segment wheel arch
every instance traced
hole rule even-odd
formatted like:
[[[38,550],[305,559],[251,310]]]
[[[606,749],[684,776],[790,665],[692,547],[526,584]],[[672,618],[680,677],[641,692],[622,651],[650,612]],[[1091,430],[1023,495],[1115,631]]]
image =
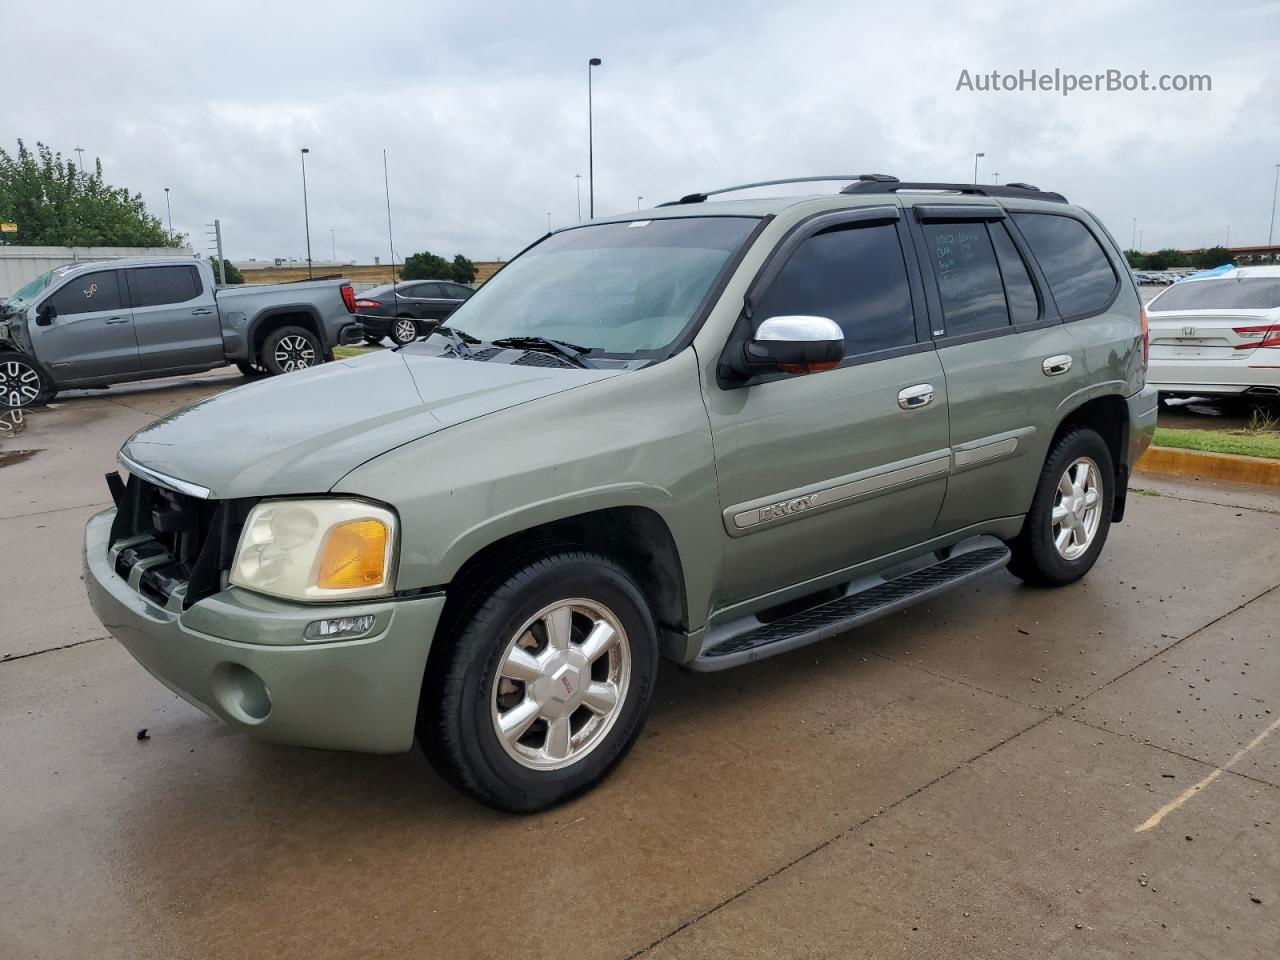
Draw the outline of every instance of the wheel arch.
[[[1093,430],[1101,436],[1111,454],[1115,473],[1115,492],[1112,523],[1123,520],[1131,464],[1127,463],[1130,425],[1128,403],[1120,392],[1108,392],[1104,389],[1095,389],[1083,395],[1078,395],[1070,399],[1048,446],[1052,449],[1059,437],[1074,427],[1085,427]]]
[[[267,308],[253,318],[250,325],[248,337],[249,353],[248,362],[254,363],[260,360],[260,350],[266,338],[274,331],[284,326],[299,326],[316,335],[324,353],[328,355],[329,346],[326,342],[320,316],[314,307],[308,304],[292,304]]]

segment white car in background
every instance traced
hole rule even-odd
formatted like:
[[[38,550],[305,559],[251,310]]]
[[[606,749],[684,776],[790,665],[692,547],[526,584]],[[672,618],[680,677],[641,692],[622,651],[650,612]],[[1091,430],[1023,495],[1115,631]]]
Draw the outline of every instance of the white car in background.
[[[1236,268],[1175,283],[1147,304],[1150,344],[1150,354],[1147,381],[1164,395],[1242,395],[1280,398],[1280,265]]]

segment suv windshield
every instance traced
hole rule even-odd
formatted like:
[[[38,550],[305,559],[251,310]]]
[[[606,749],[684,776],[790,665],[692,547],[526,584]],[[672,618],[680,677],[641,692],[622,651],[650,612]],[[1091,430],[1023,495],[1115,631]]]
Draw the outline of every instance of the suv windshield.
[[[533,337],[559,340],[599,355],[653,358],[672,345],[688,326],[722,270],[759,222],[748,217],[693,217],[590,225],[554,234],[506,266],[450,317],[448,326],[480,342]]]
[[[8,315],[19,311],[33,300],[42,291],[48,286],[57,270],[51,270],[39,275],[19,289],[8,298],[0,298],[0,314]]]
[[[1203,309],[1271,309],[1280,307],[1280,277],[1232,278],[1198,280],[1178,283],[1170,287],[1147,306],[1150,311],[1198,310]]]

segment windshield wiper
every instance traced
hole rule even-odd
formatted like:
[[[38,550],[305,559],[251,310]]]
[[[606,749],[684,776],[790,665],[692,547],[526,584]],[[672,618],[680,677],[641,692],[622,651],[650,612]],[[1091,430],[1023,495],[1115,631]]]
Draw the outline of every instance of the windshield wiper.
[[[583,355],[592,348],[582,347],[562,341],[538,336],[511,336],[490,341],[496,346],[537,350],[541,348],[545,352],[547,348],[564,357],[580,368],[593,369],[597,366]]]
[[[456,355],[462,358],[469,358],[473,352],[470,344],[482,342],[480,340],[464,332],[442,324],[433,328],[428,336],[440,334],[448,339]]]

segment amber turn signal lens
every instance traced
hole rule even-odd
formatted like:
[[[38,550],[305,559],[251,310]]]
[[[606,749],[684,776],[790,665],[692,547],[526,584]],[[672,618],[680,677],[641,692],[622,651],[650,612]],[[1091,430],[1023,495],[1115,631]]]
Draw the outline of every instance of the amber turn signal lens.
[[[324,589],[364,588],[379,585],[385,581],[388,538],[388,527],[380,520],[368,518],[344,522],[332,528],[327,534],[321,554],[317,586]]]

